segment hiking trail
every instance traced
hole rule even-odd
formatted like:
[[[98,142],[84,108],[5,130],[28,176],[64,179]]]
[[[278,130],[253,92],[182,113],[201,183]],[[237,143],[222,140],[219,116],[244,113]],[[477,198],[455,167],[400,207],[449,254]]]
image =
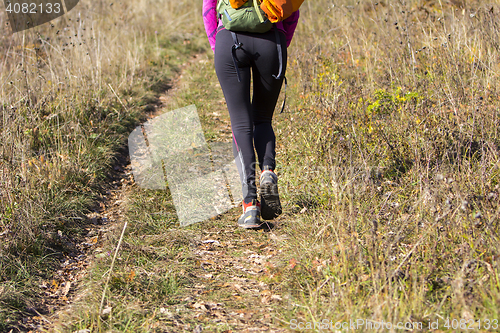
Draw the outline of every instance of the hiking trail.
[[[189,252],[178,256],[171,268],[187,281],[176,295],[177,303],[171,306],[162,306],[154,310],[161,319],[151,323],[147,330],[162,332],[200,332],[204,331],[243,332],[288,332],[277,317],[276,308],[286,301],[287,296],[280,293],[279,287],[272,283],[277,263],[280,257],[279,243],[284,237],[274,230],[241,230],[237,225],[237,219],[241,213],[241,207],[237,207],[204,223],[203,228],[181,230],[179,226],[173,227],[172,237],[181,232],[190,239]],[[108,185],[97,210],[87,216],[93,223],[86,227],[87,235],[85,240],[75,244],[75,254],[62,263],[53,280],[41,286],[46,292],[42,302],[46,311],[42,313],[37,311],[34,316],[25,318],[23,325],[29,332],[46,331],[61,331],[61,321],[72,313],[81,301],[91,292],[85,281],[97,257],[114,254],[102,252],[103,243],[108,240],[111,233],[120,234],[124,221],[124,213],[130,200],[130,195],[137,186],[134,182],[129,158],[122,153],[113,169],[113,177]],[[180,74],[173,80],[172,87],[160,97],[161,104],[150,118],[173,109],[179,95],[185,94],[194,74],[203,75],[198,66],[210,66],[208,55],[196,55],[183,66]],[[230,128],[229,117],[220,116],[223,111],[214,110],[208,114],[218,125],[218,131],[223,139],[230,138]],[[272,222],[277,226],[285,219],[286,213]],[[225,110],[224,101],[218,100],[219,110]],[[189,264],[184,264],[182,258],[189,258]],[[76,330],[81,333],[92,330]],[[216,83],[213,89],[218,88]]]

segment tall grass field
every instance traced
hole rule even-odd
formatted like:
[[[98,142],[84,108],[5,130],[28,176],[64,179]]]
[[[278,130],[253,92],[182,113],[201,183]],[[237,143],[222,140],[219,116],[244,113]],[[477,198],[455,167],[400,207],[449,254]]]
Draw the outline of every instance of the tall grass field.
[[[3,4],[0,13],[0,109],[0,129],[0,332],[12,326],[20,318],[36,309],[44,292],[39,286],[52,278],[67,255],[75,251],[74,244],[86,234],[85,226],[92,220],[87,216],[94,208],[104,189],[119,149],[123,148],[128,135],[159,102],[158,97],[169,87],[170,81],[182,63],[193,53],[202,51],[202,47],[190,42],[195,33],[200,34],[199,20],[192,20],[198,13],[196,6],[187,6],[188,2],[156,1],[83,1],[69,13],[51,22],[35,28],[12,34]]]

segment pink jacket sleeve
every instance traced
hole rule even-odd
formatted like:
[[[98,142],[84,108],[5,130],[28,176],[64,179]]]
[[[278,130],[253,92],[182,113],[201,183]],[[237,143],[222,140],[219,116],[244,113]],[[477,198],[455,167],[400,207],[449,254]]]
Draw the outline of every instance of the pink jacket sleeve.
[[[276,27],[284,32],[286,37],[287,43],[287,47],[289,46],[292,40],[298,21],[300,14],[298,9],[296,12],[295,12],[289,17],[281,22],[277,23],[276,22]]]
[[[215,49],[215,39],[217,31],[217,21],[216,6],[217,0],[203,0],[203,20],[205,28],[206,33],[211,47],[214,52]]]

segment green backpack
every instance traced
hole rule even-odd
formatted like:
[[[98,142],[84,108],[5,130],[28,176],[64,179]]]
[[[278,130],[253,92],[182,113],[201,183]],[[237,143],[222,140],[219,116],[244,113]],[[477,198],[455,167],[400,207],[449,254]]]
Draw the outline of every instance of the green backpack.
[[[269,20],[262,9],[260,7],[258,0],[249,0],[240,7],[235,9],[231,5],[229,0],[218,0],[217,5],[217,12],[225,28],[230,31],[241,32],[247,32],[264,33],[270,30],[273,25]]]

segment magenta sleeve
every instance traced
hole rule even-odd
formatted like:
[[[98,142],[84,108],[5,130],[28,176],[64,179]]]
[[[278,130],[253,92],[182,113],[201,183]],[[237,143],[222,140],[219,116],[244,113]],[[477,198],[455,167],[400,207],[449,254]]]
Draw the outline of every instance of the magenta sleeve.
[[[214,52],[215,49],[215,41],[217,30],[217,23],[216,4],[217,0],[203,0],[203,20],[205,28],[206,33],[211,47]]]
[[[295,11],[291,16],[286,19],[282,21],[283,26],[283,30],[284,30],[287,42],[287,47],[289,46],[292,40],[298,21],[300,15],[299,10]]]

